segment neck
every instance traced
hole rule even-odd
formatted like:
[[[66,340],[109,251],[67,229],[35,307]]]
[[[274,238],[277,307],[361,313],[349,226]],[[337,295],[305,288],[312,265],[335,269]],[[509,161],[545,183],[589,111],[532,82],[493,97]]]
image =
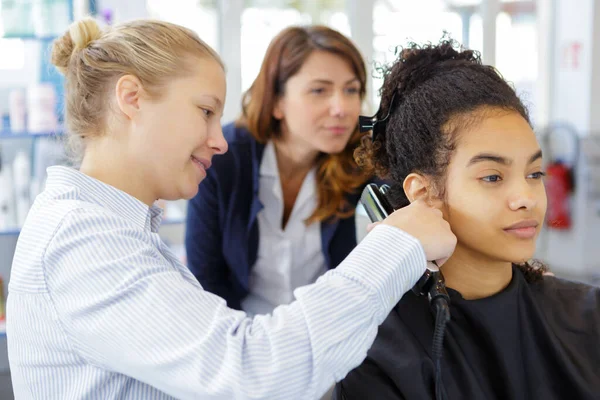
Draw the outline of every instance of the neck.
[[[151,188],[147,185],[148,181],[141,171],[137,171],[134,166],[135,164],[128,156],[126,152],[127,144],[118,142],[112,137],[106,135],[92,141],[87,145],[80,169],[81,172],[116,188],[136,198],[149,206],[151,206],[157,200],[153,194]]]
[[[459,292],[464,299],[471,300],[489,297],[500,292],[508,286],[512,279],[512,264],[507,262],[494,261],[480,255],[476,255],[470,250],[463,247],[459,244],[456,249],[451,258],[442,266],[442,270],[447,287],[451,288]]]
[[[292,143],[292,141],[283,139],[274,139],[273,141],[275,149],[279,174],[282,180],[291,179],[301,176],[305,176],[315,163],[318,156],[319,152],[315,150],[310,150],[297,143]]]

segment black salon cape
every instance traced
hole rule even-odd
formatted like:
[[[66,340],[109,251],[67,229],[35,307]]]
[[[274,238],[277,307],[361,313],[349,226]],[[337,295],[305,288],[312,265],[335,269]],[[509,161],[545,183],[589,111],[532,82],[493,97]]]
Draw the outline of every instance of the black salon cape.
[[[451,320],[447,326],[442,364],[442,377],[447,399],[545,399],[564,399],[569,400],[600,399],[600,288],[567,281],[553,277],[544,277],[543,282],[528,284],[520,270],[514,268],[512,281],[504,291],[488,298],[469,301],[463,299],[458,292],[449,289],[451,300]],[[352,371],[336,386],[333,398],[351,400],[434,399],[434,366],[431,360],[431,347],[434,322],[427,300],[408,291],[382,325],[364,363]]]

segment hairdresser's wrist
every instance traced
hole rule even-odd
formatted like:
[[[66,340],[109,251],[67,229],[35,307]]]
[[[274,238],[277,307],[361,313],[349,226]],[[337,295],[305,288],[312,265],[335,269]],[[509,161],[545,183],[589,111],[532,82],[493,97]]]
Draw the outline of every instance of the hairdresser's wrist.
[[[414,237],[395,227],[380,224],[374,228],[361,242],[355,249],[348,258],[355,262],[347,262],[347,267],[340,272],[369,286],[379,298],[380,304],[378,319],[382,322],[390,311],[406,292],[411,289],[424,272],[427,264],[425,253],[419,241]]]

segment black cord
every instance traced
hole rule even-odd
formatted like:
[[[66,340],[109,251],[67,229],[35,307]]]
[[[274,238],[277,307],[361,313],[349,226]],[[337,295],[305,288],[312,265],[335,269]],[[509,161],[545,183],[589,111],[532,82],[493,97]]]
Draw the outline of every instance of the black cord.
[[[442,400],[446,398],[441,373],[441,360],[443,352],[443,342],[446,324],[449,321],[450,317],[448,302],[446,298],[442,296],[432,299],[432,306],[435,305],[435,325],[432,343],[432,357],[434,362],[435,372],[435,381],[434,385],[435,389],[435,396],[436,400]]]

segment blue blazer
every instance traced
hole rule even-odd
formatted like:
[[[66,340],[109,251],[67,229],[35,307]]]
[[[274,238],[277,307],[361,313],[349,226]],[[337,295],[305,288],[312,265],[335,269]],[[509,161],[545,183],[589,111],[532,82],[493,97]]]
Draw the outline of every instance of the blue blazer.
[[[263,207],[258,197],[259,183],[259,172],[264,146],[256,141],[247,130],[228,124],[222,129],[230,149],[226,154],[213,157],[213,165],[207,172],[207,176],[200,185],[198,194],[188,204],[185,239],[188,267],[205,289],[225,299],[229,307],[241,310],[241,301],[249,294],[249,277],[257,256],[259,237],[257,214]],[[336,267],[356,245],[355,215],[347,218],[321,222],[322,251],[329,269]],[[357,204],[362,188],[348,197],[349,204]]]

